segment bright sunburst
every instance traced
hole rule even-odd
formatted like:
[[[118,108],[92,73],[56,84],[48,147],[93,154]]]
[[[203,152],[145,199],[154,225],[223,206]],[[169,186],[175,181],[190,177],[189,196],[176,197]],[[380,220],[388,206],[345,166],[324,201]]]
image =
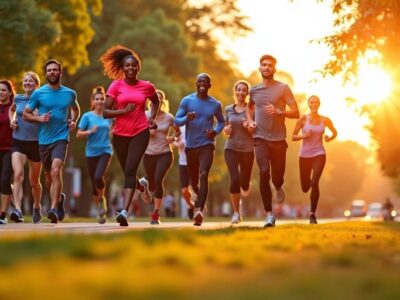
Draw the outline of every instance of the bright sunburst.
[[[388,74],[382,69],[375,65],[362,64],[359,70],[358,81],[350,90],[352,97],[358,100],[359,104],[363,105],[374,104],[378,104],[386,100],[391,93],[393,85],[392,80]]]

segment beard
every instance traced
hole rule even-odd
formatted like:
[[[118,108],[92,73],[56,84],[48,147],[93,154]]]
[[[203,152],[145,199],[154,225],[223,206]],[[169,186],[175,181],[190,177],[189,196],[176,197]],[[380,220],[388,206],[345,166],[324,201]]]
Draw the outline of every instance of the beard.
[[[269,80],[273,78],[274,77],[274,73],[271,73],[267,75],[264,75],[262,72],[261,75],[264,80],[265,79]]]
[[[48,83],[52,84],[56,84],[60,83],[61,76],[55,76],[54,80],[53,78],[52,80],[48,75],[46,78],[48,82]]]

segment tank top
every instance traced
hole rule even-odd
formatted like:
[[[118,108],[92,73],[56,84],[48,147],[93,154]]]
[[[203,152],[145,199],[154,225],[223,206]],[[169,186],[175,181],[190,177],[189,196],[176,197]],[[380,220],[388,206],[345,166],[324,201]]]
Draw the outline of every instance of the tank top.
[[[326,154],[323,144],[323,137],[325,130],[325,125],[322,119],[318,125],[312,125],[309,119],[309,115],[306,115],[306,120],[305,124],[302,129],[302,134],[310,132],[310,136],[307,138],[302,140],[302,145],[300,149],[300,157],[308,158]]]

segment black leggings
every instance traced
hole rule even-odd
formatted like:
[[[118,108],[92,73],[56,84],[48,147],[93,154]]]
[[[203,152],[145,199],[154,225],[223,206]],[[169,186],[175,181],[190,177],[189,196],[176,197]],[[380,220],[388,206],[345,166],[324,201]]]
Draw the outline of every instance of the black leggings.
[[[137,184],[137,171],[141,160],[144,154],[149,142],[150,134],[149,129],[145,129],[145,130],[138,134],[132,137],[119,136],[114,134],[113,139],[113,146],[120,164],[124,172],[125,181],[124,184],[124,188],[135,189]]]
[[[105,185],[104,175],[110,163],[111,158],[111,154],[105,153],[104,154],[94,157],[87,157],[87,161],[89,173],[92,183],[92,194],[96,196],[98,195],[97,189],[102,189],[106,186]]]
[[[243,152],[237,151],[230,149],[225,149],[224,153],[225,161],[227,165],[230,176],[230,193],[235,194],[240,193],[240,187],[244,190],[248,190],[249,188],[251,174],[253,165],[254,157],[254,152]]]
[[[320,192],[319,191],[319,181],[323,171],[325,165],[326,159],[326,155],[317,155],[319,156],[309,158],[305,158],[301,157],[299,159],[300,172],[300,176],[301,184],[303,192],[307,193],[311,187],[310,201],[311,199],[311,212],[315,212],[318,204]]]
[[[198,194],[198,198],[196,203],[196,207],[203,210],[205,205],[208,193],[208,178],[210,169],[212,165],[214,154],[215,147],[211,144],[207,145],[194,148],[186,148],[185,150],[187,157],[187,165],[192,186],[193,190]],[[200,187],[199,184],[199,176],[200,178]]]
[[[255,138],[254,141],[256,160],[260,171],[259,187],[263,202],[265,211],[272,211],[272,194],[270,186],[270,180],[272,176],[272,182],[275,188],[279,188],[283,185],[286,161],[286,156],[287,144],[285,140],[279,141],[269,141],[259,138]]]
[[[0,151],[0,193],[6,195],[11,195],[12,193],[11,185],[13,172],[12,168],[11,157],[11,150],[7,150],[5,151]]]
[[[165,177],[172,164],[173,160],[172,152],[167,152],[162,154],[156,155],[151,155],[145,154],[143,159],[143,163],[147,176],[149,183],[149,190],[155,193],[155,198],[162,198],[164,190],[163,187]]]

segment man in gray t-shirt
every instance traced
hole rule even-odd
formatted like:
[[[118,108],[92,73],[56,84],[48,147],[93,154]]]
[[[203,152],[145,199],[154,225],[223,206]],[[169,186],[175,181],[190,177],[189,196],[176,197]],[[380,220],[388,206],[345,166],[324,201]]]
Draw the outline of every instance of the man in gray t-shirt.
[[[287,84],[275,80],[274,75],[276,71],[276,60],[273,56],[267,55],[263,55],[260,59],[259,71],[263,79],[263,82],[253,87],[250,92],[250,100],[247,107],[246,114],[248,125],[248,130],[253,134],[256,159],[260,172],[260,191],[267,216],[265,222],[265,227],[271,227],[275,226],[275,219],[272,213],[272,194],[270,186],[271,176],[275,191],[275,197],[278,202],[282,202],[285,197],[283,187],[287,148],[286,137],[285,118],[299,118],[299,113],[297,105],[292,92]],[[285,110],[288,105],[289,110]]]

